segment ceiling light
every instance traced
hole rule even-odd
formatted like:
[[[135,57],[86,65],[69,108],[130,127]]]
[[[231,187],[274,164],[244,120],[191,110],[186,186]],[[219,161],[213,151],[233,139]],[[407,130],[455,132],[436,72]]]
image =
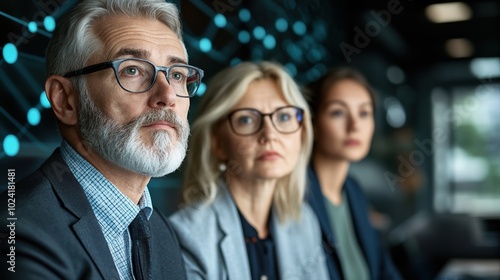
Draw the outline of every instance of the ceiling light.
[[[426,8],[425,12],[428,19],[435,23],[440,23],[462,21],[469,20],[472,16],[472,12],[469,6],[462,2],[452,2],[448,3],[443,3],[430,5]]]
[[[474,46],[473,46],[472,42],[467,39],[462,38],[458,38],[456,39],[452,39],[448,40],[445,44],[445,49],[449,56],[454,58],[458,58],[469,57],[473,54],[474,50]]]

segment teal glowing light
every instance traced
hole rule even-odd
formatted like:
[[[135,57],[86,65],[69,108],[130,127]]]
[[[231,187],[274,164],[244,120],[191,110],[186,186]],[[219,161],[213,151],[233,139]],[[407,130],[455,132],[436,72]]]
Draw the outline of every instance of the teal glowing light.
[[[51,107],[51,105],[48,99],[45,91],[42,91],[41,95],[40,93],[40,103],[42,106],[42,107],[47,109]]]
[[[28,26],[28,30],[32,33],[35,33],[37,31],[38,27],[36,23],[37,22],[30,21],[32,22],[29,22]]]
[[[17,49],[15,45],[11,43],[6,43],[8,44],[5,44],[2,50],[3,57],[6,63],[7,62],[8,64],[12,64],[16,62],[18,57],[18,53]]]
[[[46,16],[43,23],[45,28],[48,32],[51,32],[55,30],[56,24],[55,20],[54,18],[50,16]]]
[[[285,67],[289,73],[292,77],[296,76],[297,72],[297,70],[296,66],[292,63],[287,63],[285,66]]]
[[[241,9],[239,13],[239,17],[242,22],[248,22],[250,19],[251,18],[251,14],[250,14],[249,10],[245,9]]]
[[[241,43],[245,44],[249,42],[251,37],[249,33],[247,32],[249,31],[243,30],[238,33],[238,38]]]
[[[29,121],[30,125],[35,126],[39,124],[41,119],[40,111],[36,108],[32,108],[28,111],[27,115],[28,123]]]
[[[211,41],[207,38],[204,38],[200,40],[199,45],[200,50],[205,53],[210,51],[212,47],[212,45]]]
[[[234,58],[230,61],[230,65],[233,66],[238,64],[241,63],[241,59],[239,58]]]
[[[206,89],[207,88],[205,83],[201,82],[198,89],[196,93],[198,96],[202,96],[205,93]]]
[[[8,134],[4,139],[3,144],[3,148],[4,150],[6,155],[12,157],[18,154],[20,146],[19,141],[17,137],[11,134]]]
[[[276,41],[274,37],[275,36],[270,35],[266,35],[263,42],[265,48],[269,49],[273,49],[276,45]]]
[[[275,25],[276,29],[280,32],[285,32],[288,28],[288,22],[284,19],[282,18],[280,18],[276,20]]]
[[[226,26],[227,22],[226,18],[225,16],[221,14],[217,14],[214,18],[214,22],[216,26],[220,28],[224,28]]]
[[[303,22],[299,21],[298,21],[294,23],[293,28],[294,32],[298,35],[300,36],[305,34],[306,32],[306,26]]]
[[[256,26],[253,31],[253,34],[256,39],[261,40],[265,37],[266,33],[265,29],[264,28],[260,26]]]

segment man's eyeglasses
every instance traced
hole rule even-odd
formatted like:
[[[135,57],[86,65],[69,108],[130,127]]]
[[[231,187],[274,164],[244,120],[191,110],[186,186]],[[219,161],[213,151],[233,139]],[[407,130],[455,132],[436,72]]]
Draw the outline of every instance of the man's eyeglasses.
[[[119,59],[88,66],[78,70],[67,73],[63,76],[68,78],[80,75],[84,75],[103,70],[109,68],[113,68],[118,84],[126,91],[134,93],[141,93],[150,90],[154,84],[157,78],[159,72],[164,72],[168,83],[172,86],[177,96],[186,98],[194,96],[198,89],[204,74],[203,70],[193,66],[182,64],[175,64],[168,67],[158,66],[147,60],[136,58],[127,58],[123,59]]]
[[[269,116],[274,127],[279,132],[285,134],[289,134],[297,131],[302,126],[303,120],[304,110],[294,106],[279,107],[273,112],[269,114],[264,114],[255,109],[244,108],[235,110],[229,113],[227,118],[234,133],[243,136],[254,134],[258,132],[263,126],[265,116]]]

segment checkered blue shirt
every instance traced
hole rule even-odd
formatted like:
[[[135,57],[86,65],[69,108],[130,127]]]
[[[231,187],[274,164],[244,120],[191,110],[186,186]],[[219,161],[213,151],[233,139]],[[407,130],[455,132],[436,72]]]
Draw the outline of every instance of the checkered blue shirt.
[[[121,279],[128,280],[133,280],[131,249],[131,242],[128,227],[141,209],[146,208],[146,213],[149,219],[153,211],[151,198],[147,187],[146,188],[138,206],[122,193],[106,178],[84,158],[65,141],[61,145],[61,154],[75,177],[82,187],[88,199],[104,235]]]

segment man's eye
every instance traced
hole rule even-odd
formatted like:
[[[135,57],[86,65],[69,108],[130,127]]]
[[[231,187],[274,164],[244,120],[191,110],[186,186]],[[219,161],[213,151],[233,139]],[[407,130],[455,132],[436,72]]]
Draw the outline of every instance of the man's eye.
[[[135,76],[139,74],[140,72],[138,68],[136,67],[131,67],[133,66],[129,67],[128,67],[124,69],[124,74],[130,76]]]
[[[171,80],[180,81],[184,81],[186,78],[188,76],[181,72],[174,72],[169,76],[171,76]]]

